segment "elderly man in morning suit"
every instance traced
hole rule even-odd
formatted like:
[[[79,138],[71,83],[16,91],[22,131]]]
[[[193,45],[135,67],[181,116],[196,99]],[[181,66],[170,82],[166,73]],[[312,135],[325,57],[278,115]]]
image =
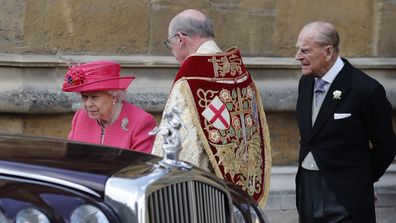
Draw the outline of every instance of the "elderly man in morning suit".
[[[387,100],[385,90],[381,84],[366,74],[352,66],[347,60],[339,57],[339,36],[334,25],[326,22],[318,21],[307,24],[299,34],[297,43],[298,51],[295,57],[301,63],[302,76],[299,83],[297,106],[296,110],[301,139],[300,143],[299,166],[296,180],[297,206],[301,223],[334,223],[338,222],[375,223],[375,214],[373,185],[383,174],[394,159],[396,148],[395,137],[392,125],[392,106]]]

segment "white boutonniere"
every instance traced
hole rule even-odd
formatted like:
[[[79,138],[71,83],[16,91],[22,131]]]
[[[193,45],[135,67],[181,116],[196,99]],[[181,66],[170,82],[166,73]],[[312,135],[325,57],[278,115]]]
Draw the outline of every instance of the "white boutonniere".
[[[341,98],[342,92],[338,90],[335,90],[333,93],[333,99],[337,99],[340,100]]]

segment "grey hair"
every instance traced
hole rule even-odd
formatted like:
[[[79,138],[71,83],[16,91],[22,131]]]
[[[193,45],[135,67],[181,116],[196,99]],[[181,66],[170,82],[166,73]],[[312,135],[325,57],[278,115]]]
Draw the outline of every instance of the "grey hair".
[[[120,102],[126,99],[126,91],[124,90],[108,90],[107,93],[116,98],[118,102]]]
[[[210,19],[206,17],[205,20],[198,20],[193,18],[182,16],[177,16],[179,17],[175,17],[170,26],[170,31],[171,35],[175,35],[178,31],[179,32],[186,34],[187,36],[194,37],[214,38],[213,23]]]
[[[333,46],[333,47],[338,54],[339,50],[339,44],[340,40],[339,35],[334,25],[330,23],[322,21],[316,21],[314,22],[309,23],[303,27],[305,28],[303,29],[310,29],[312,28],[317,29],[318,32],[316,36],[316,42],[320,45],[329,45]]]

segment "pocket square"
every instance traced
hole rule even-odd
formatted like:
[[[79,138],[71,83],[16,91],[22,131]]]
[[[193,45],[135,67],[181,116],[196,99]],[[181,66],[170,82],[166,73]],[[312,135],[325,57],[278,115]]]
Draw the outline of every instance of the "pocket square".
[[[334,113],[334,120],[343,119],[351,116],[351,113]]]

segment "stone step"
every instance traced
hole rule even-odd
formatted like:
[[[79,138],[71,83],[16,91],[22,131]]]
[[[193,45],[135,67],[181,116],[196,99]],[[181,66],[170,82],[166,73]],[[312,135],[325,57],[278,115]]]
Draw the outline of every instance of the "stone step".
[[[267,205],[264,211],[271,223],[298,223],[298,216],[295,203],[295,177],[297,169],[297,166],[273,166],[272,171],[270,187],[270,194],[267,203]],[[396,163],[393,163],[388,169],[383,177],[379,181],[374,184],[375,192],[377,197],[376,206],[377,223],[396,223]]]

